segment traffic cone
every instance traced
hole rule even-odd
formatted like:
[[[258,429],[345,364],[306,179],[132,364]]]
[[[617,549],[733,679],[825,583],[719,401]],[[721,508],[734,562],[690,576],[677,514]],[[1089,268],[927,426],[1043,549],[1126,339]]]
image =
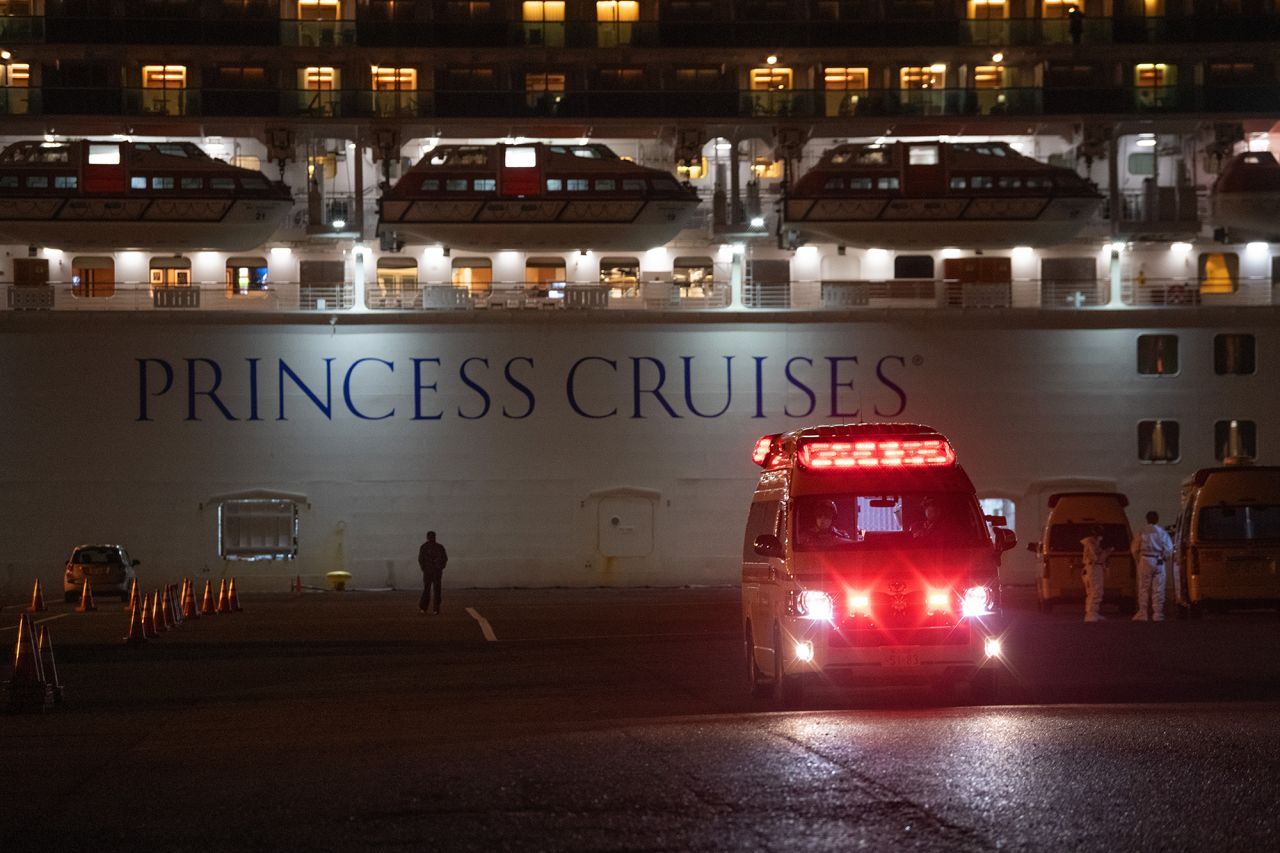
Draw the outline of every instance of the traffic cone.
[[[89,612],[98,610],[94,603],[91,586],[86,578],[83,588],[80,602],[76,609],[77,612]]]
[[[139,606],[138,595],[138,583],[136,577],[132,581],[128,600],[124,607],[125,610],[135,610]]]
[[[220,580],[217,604],[217,613],[224,614],[232,612],[229,606],[227,584],[226,577]]]
[[[55,704],[62,704],[64,697],[64,690],[59,678],[56,665],[50,633],[45,625],[40,625],[38,633],[38,640],[37,644],[43,670],[52,692],[52,697]]]
[[[182,613],[184,620],[196,620],[199,616],[199,608],[196,601],[194,593],[194,585],[190,580],[184,581],[184,590],[182,604]]]
[[[131,611],[129,628],[128,632],[124,638],[124,642],[129,645],[136,645],[146,642],[147,636],[140,607],[135,605]]]
[[[40,581],[37,579],[34,586],[31,604],[26,608],[25,612],[30,613],[43,612],[47,611]]]
[[[300,575],[297,575],[295,582],[293,592],[297,594],[301,594],[303,590],[302,589],[302,584]]]
[[[26,613],[19,615],[18,634],[14,659],[13,674],[11,680],[5,684],[5,710],[16,712],[27,711],[45,711],[53,702],[52,689],[45,679],[31,623]]]
[[[144,631],[147,638],[152,639],[158,638],[159,632],[154,618],[153,597],[151,594],[145,594],[142,599],[141,609]]]
[[[167,584],[162,591],[158,593],[160,602],[160,606],[159,619],[162,626],[162,630],[169,630],[175,627],[170,600],[170,588]]]
[[[170,626],[165,622],[164,613],[165,609],[162,603],[162,596],[160,590],[153,590],[152,597],[152,617],[157,635],[168,631]]]
[[[206,580],[200,612],[201,616],[215,615],[217,612],[215,601],[213,595],[210,581]]]
[[[242,608],[239,602],[236,590],[236,583],[234,577],[230,579],[228,587],[228,612],[242,612]]]

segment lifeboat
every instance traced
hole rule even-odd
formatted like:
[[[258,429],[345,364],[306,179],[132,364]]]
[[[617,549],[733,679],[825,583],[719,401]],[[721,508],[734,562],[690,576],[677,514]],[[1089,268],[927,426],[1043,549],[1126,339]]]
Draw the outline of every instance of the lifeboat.
[[[621,159],[605,145],[604,144],[442,145],[430,151],[385,192],[380,202],[379,236],[403,242],[423,242],[478,251],[513,249],[565,250],[642,250],[666,244],[687,225],[699,202],[695,191],[678,183],[671,174]]]
[[[1235,156],[1225,164],[1211,191],[1212,215],[1214,224],[1234,241],[1253,239],[1280,239],[1280,164],[1270,152],[1247,152]]]
[[[1069,169],[1051,166],[1022,155],[1003,142],[949,143],[931,141],[879,144],[844,144],[826,152],[819,162],[793,185],[785,204],[787,226],[807,238],[832,240],[843,244],[894,248],[1047,246],[1075,238],[1098,209],[1103,196],[1094,187]]]
[[[213,159],[192,143],[77,140],[62,142],[19,141],[0,150],[0,238],[12,242],[70,250],[164,249],[241,251],[257,247],[271,237],[293,205],[290,191],[282,184],[273,182],[261,173]]]

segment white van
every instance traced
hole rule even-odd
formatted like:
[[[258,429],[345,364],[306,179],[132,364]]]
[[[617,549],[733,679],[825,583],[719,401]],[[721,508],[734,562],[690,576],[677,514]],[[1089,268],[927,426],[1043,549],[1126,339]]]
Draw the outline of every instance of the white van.
[[[958,464],[951,443],[934,429],[909,423],[813,427],[760,438],[752,457],[763,469],[752,501],[743,541],[742,618],[747,673],[754,693],[784,702],[797,698],[806,679],[855,686],[874,681],[968,681],[978,701],[990,701],[996,689],[1001,650],[995,619],[1000,606],[999,559],[1017,541],[1003,518],[983,516],[970,479]]]
[[[1200,469],[1183,484],[1182,509],[1175,530],[1174,564],[1183,596],[1194,616],[1209,608],[1269,606],[1280,607],[1280,466],[1234,466]]]
[[[1081,491],[1057,493],[1049,496],[1049,509],[1041,542],[1028,543],[1027,549],[1038,556],[1040,564],[1037,586],[1039,608],[1046,613],[1059,603],[1083,602],[1085,596],[1082,573],[1083,540],[1095,526],[1102,528],[1103,547],[1113,549],[1104,573],[1103,605],[1116,604],[1123,612],[1131,612],[1136,604],[1136,567],[1130,551],[1132,533],[1126,511],[1128,500],[1126,495],[1114,492]]]

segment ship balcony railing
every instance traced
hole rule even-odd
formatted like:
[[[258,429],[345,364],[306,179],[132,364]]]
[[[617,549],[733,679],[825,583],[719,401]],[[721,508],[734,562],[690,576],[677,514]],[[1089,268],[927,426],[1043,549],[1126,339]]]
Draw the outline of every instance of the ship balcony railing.
[[[1149,278],[1138,276],[1125,279],[1121,287],[1121,300],[1124,304],[1139,307],[1155,307],[1188,308],[1200,306],[1266,306],[1280,304],[1280,294],[1277,290],[1278,285],[1268,276],[1240,277],[1230,280],[1199,282],[1195,279],[1175,278]]]
[[[353,20],[331,20],[327,21],[307,20],[281,20],[279,23],[280,45],[288,47],[339,47],[354,46],[357,42],[357,23]]]
[[[144,281],[97,282],[90,286],[65,282],[53,282],[37,286],[8,285],[7,307],[12,310],[39,308],[58,311],[137,311],[160,310],[239,311],[258,313],[349,310],[355,305],[355,288],[351,282],[261,282],[239,287],[229,286],[225,281],[197,282],[181,286],[156,286]]]
[[[17,44],[25,44],[40,43],[45,41],[45,20],[43,16],[0,16],[0,46],[9,46]]]
[[[1044,18],[1009,18],[1001,19],[966,20],[961,23],[959,34],[961,44],[983,45],[1003,48],[1008,47],[1066,44],[1072,43],[1069,21],[1065,18],[1048,19]],[[1096,17],[1087,17],[1082,22],[1080,41],[1082,45],[1097,45],[1110,43],[1114,37],[1111,19]]]
[[[397,116],[465,118],[565,117],[570,118],[779,118],[1020,115],[1131,115],[1214,112],[1270,115],[1280,110],[1280,83],[1266,86],[1203,87],[1116,87],[963,89],[827,91],[821,90],[744,91],[733,89],[691,90],[576,90],[557,92],[514,90],[442,90],[407,92],[375,92],[367,90],[253,89],[192,88],[178,90],[102,87],[1,88],[9,97],[0,100],[0,114],[47,115],[134,115],[167,114],[212,117],[278,116],[316,118],[380,117],[393,107]]]

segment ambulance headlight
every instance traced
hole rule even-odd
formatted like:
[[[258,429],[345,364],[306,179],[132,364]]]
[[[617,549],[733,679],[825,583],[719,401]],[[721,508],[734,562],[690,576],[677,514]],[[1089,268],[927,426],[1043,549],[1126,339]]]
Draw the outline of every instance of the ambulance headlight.
[[[834,617],[834,604],[831,596],[824,592],[817,590],[803,590],[797,598],[797,616],[816,621],[832,621]]]
[[[979,617],[990,614],[992,610],[990,592],[986,586],[973,586],[966,590],[962,599],[962,616],[967,618],[972,617]]]

